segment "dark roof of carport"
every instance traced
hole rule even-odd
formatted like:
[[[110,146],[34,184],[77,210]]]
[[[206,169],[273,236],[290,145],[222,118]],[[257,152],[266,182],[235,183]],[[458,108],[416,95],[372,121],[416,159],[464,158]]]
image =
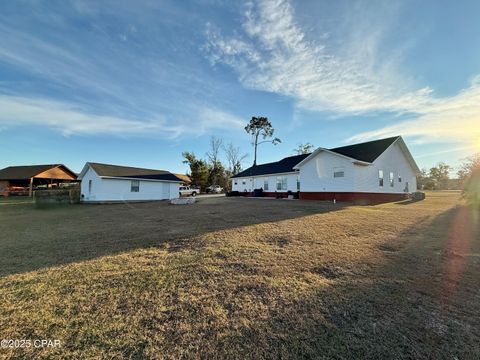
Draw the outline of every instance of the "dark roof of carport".
[[[392,144],[400,137],[398,136],[356,144],[329,149],[330,151],[361,161],[370,163],[374,161]],[[302,154],[284,158],[280,161],[253,166],[233,176],[235,178],[255,176],[271,174],[294,172],[293,167],[310,155],[311,154]]]
[[[169,171],[139,168],[107,164],[97,163],[90,163],[89,164],[99,176],[112,177],[145,179],[148,180],[156,180],[175,181],[182,182],[183,180],[179,178]]]
[[[78,176],[75,173],[62,164],[46,164],[44,165],[37,165],[15,166],[11,166],[0,170],[0,180],[26,180],[31,178],[48,170],[58,167],[62,167],[63,170],[68,173],[75,178]]]

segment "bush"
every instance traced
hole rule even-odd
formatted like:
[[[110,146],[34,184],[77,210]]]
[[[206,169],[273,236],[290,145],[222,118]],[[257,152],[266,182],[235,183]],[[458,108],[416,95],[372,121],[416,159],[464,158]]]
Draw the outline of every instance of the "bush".
[[[230,191],[226,193],[226,196],[231,197],[236,197],[240,196],[240,195],[239,191]]]
[[[475,207],[480,209],[480,169],[476,169],[468,178],[465,184],[463,192],[463,196],[471,206]]]

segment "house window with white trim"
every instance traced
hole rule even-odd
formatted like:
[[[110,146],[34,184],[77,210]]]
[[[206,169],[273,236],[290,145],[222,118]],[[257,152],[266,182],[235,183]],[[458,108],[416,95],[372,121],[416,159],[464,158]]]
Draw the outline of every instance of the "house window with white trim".
[[[132,180],[131,183],[131,192],[139,192],[139,184],[140,184],[139,180]]]
[[[390,187],[394,187],[394,173],[392,172],[390,172],[389,177]]]
[[[263,190],[268,191],[269,189],[268,177],[266,177],[265,179],[264,177]]]
[[[384,175],[383,170],[379,170],[378,173],[379,186],[382,187],[383,187],[384,183]]]
[[[333,171],[334,178],[337,178],[344,177],[345,174],[344,167],[334,167],[333,169],[334,173]]]
[[[237,185],[238,183],[236,179],[234,181],[234,185]]]
[[[88,192],[91,193],[92,189],[92,180],[89,180],[88,185]]]
[[[298,174],[297,176],[296,183],[297,187],[297,191],[300,191],[300,178]]]
[[[242,179],[242,185],[246,185],[246,180],[244,179]]]
[[[279,191],[283,190],[287,190],[287,177],[285,176],[278,176],[276,179],[276,190],[280,190]]]
[[[398,182],[401,183],[402,182],[402,178],[400,174],[398,176]]]

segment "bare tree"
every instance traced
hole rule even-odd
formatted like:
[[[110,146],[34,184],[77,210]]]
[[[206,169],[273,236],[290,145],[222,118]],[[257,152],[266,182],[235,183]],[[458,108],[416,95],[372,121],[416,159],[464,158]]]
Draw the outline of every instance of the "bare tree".
[[[304,143],[306,144],[299,143],[295,149],[293,151],[298,155],[311,153],[314,149],[315,148],[313,144],[309,143]]]
[[[206,154],[207,157],[214,168],[217,163],[218,163],[219,159],[219,153],[223,143],[223,140],[214,136],[212,136],[210,140],[210,149]]]
[[[239,147],[235,147],[232,143],[227,144],[229,145],[223,147],[227,159],[228,165],[228,170],[232,173],[230,174],[234,175],[240,172],[242,168],[241,164],[243,160],[248,157],[248,154],[246,154],[240,155],[240,149]]]
[[[224,167],[219,158],[220,150],[223,144],[223,140],[214,136],[212,136],[210,140],[210,149],[206,154],[209,164],[209,183],[212,185],[218,185],[222,178],[224,178],[225,172]]]

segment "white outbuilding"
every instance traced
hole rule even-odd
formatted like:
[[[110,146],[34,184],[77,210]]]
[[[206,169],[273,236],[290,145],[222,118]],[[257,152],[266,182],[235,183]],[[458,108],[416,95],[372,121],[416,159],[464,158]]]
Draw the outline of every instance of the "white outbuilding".
[[[142,201],[159,200],[165,200],[179,197],[179,188],[183,181],[175,175],[169,171],[138,168],[106,164],[87,162],[83,168],[78,178],[81,182],[81,201],[86,203],[105,202]]]
[[[419,172],[419,168],[401,136],[394,137],[329,149],[319,148],[311,153],[287,157],[277,162],[253,166],[232,177],[232,190],[242,192],[251,192],[257,189],[262,189],[265,196],[284,196],[288,192],[297,193],[300,199],[335,200],[340,201],[381,202],[394,201],[403,199],[409,194],[417,190],[416,176]]]

